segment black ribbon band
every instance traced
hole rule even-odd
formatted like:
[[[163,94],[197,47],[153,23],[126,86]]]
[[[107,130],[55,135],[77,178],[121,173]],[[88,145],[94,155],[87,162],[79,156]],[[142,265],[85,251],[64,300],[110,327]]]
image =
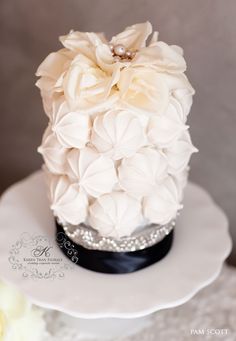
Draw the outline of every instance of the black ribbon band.
[[[171,248],[174,233],[173,230],[161,241],[150,247],[140,250],[128,252],[118,252],[95,250],[87,249],[80,245],[75,243],[66,235],[62,226],[56,221],[56,240],[63,253],[73,262],[82,267],[90,270],[102,273],[118,274],[129,273],[142,269],[159,261],[165,257]]]

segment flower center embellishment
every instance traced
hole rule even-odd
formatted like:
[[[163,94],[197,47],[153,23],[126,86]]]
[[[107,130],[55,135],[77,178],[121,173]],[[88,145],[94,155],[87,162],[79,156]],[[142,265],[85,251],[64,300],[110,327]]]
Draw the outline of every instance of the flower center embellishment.
[[[109,46],[110,50],[115,61],[128,60],[132,60],[135,56],[137,51],[134,51],[127,49],[126,48],[123,44],[117,44],[115,45],[110,43]]]

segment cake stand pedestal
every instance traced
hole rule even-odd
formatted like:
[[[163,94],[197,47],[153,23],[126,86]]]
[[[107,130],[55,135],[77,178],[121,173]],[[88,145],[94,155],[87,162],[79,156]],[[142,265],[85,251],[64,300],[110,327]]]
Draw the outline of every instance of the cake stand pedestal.
[[[57,310],[82,319],[91,319],[112,318],[127,319],[144,317],[156,311],[177,306],[184,303],[194,296],[199,290],[212,282],[219,274],[223,263],[231,249],[231,240],[229,235],[227,218],[220,208],[215,204],[207,192],[193,183],[189,183],[185,191],[184,208],[177,220],[173,245],[167,256],[159,262],[149,267],[131,274],[117,275],[103,274],[90,271],[73,264],[61,253],[54,240],[54,219],[50,211],[42,172],[38,171],[30,176],[9,188],[3,195],[0,204],[0,278],[16,286],[36,304],[42,307]],[[45,245],[49,254],[35,255],[35,247]],[[123,320],[124,325],[129,323],[131,327],[132,321]],[[30,261],[30,257],[38,259]],[[146,324],[145,318],[141,320]]]

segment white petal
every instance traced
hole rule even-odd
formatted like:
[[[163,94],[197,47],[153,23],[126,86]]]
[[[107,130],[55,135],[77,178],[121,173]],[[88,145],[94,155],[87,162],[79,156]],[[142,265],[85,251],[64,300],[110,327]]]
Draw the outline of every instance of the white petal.
[[[171,48],[177,53],[182,56],[184,55],[183,47],[182,49],[180,46],[176,45],[171,45]]]
[[[148,68],[129,68],[121,71],[120,79],[118,83],[118,87],[120,91],[121,99],[122,103],[128,108],[132,110],[150,115],[156,113],[154,114],[162,113],[166,108],[168,104],[169,92],[168,86],[162,76],[154,71]]]
[[[182,73],[178,74],[159,73],[159,76],[166,85],[171,92],[171,93],[175,93],[175,91],[179,91],[180,90],[185,92],[192,96],[195,92],[189,81],[185,74]]]
[[[149,22],[145,22],[145,23],[138,24],[127,27],[124,31],[113,37],[111,41],[112,44],[122,44],[127,48],[138,49],[144,46],[148,37],[151,33],[152,31],[152,27],[150,23]]]
[[[49,54],[39,66],[36,72],[36,76],[40,76],[47,77],[51,78],[55,80],[59,78],[64,69],[65,64],[68,62],[68,56],[62,52],[64,51],[62,50],[57,51],[59,52],[54,52]]]
[[[155,45],[156,44],[158,40],[159,32],[155,31],[154,31],[150,40],[149,45],[150,46]]]
[[[87,33],[84,32],[72,31],[67,35],[63,36],[62,35],[59,39],[64,46],[70,50],[75,51],[77,52],[75,53],[80,53],[91,59],[95,62],[95,47]]]
[[[170,46],[163,42],[159,41],[154,46],[150,46],[139,51],[136,55],[133,61],[133,65],[149,65],[156,68],[159,72],[180,73],[185,72],[186,68],[186,63],[183,57],[180,53],[175,50],[177,49]]]
[[[98,65],[105,71],[109,73],[112,73],[116,64],[113,57],[109,47],[107,44],[103,44],[96,47],[96,57]]]

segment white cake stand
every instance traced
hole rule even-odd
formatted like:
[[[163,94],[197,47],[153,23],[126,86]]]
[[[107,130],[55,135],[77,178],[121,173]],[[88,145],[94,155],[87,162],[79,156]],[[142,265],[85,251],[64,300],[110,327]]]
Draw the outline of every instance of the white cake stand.
[[[136,318],[144,316],[161,309],[177,306],[187,301],[201,289],[212,282],[219,274],[223,263],[231,249],[231,240],[229,236],[227,220],[224,214],[205,191],[197,185],[190,183],[185,190],[184,209],[177,222],[173,247],[167,256],[159,262],[143,270],[131,274],[119,275],[102,274],[89,271],[72,264],[72,269],[66,270],[62,279],[31,278],[23,278],[21,269],[13,269],[8,259],[10,251],[21,235],[26,233],[32,236],[45,236],[51,240],[54,256],[61,257],[64,263],[68,262],[67,258],[61,253],[54,241],[54,223],[47,198],[42,172],[38,171],[24,180],[10,187],[3,196],[0,205],[0,278],[15,285],[38,305],[43,307],[57,310],[78,317],[86,319],[97,318]],[[19,247],[19,255],[22,250]]]

